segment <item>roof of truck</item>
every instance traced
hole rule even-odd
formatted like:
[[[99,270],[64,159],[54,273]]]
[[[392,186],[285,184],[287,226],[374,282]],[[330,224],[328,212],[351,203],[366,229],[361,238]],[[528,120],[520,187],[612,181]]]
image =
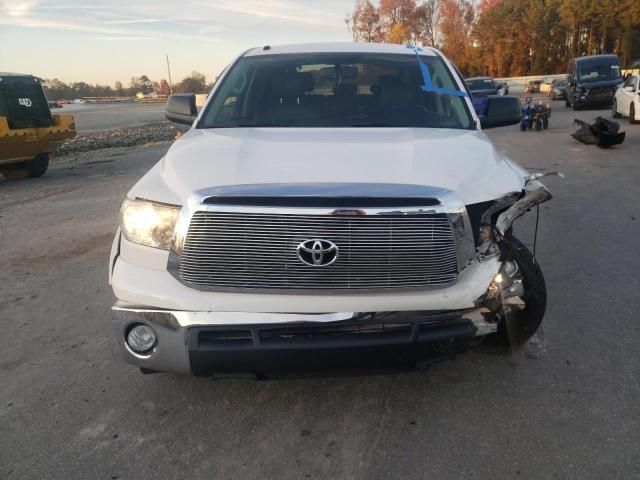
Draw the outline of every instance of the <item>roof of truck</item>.
[[[619,57],[615,54],[601,54],[597,55],[592,55],[577,57],[576,56],[575,61],[582,61],[587,59],[598,58],[617,58]]]
[[[0,72],[0,77],[34,77],[33,75],[29,74],[14,73],[6,72]]]
[[[246,52],[245,56],[273,55],[282,54],[309,53],[374,53],[405,54],[416,55],[413,46],[409,46],[396,44],[378,43],[337,42],[333,43],[318,43],[296,44],[256,47]],[[431,56],[438,55],[438,51],[431,47],[422,48],[421,54]]]

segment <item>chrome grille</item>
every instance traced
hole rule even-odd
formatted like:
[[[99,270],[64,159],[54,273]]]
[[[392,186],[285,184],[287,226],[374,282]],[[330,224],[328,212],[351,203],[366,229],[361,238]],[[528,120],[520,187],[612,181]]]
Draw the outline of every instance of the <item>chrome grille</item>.
[[[243,289],[337,291],[427,287],[447,284],[455,280],[458,270],[455,238],[447,214],[341,216],[257,213],[236,213],[213,211],[197,211],[192,217],[179,262],[179,276],[183,282],[195,288],[214,290]],[[339,256],[333,265],[319,267],[306,265],[298,258],[296,250],[301,242],[314,238],[327,239],[338,246]]]

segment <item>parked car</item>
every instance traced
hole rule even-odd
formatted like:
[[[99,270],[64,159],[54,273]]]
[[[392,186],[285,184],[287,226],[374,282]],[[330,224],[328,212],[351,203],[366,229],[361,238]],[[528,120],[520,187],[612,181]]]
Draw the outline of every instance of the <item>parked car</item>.
[[[55,101],[48,101],[49,108],[52,109],[62,108],[62,106],[59,102]]]
[[[539,86],[539,92],[542,93],[546,93],[548,96],[552,89],[553,78],[551,77],[544,77],[541,82]]]
[[[625,75],[640,75],[640,59],[638,59],[630,62],[624,72]]]
[[[631,75],[616,92],[614,97],[612,111],[614,118],[624,116],[629,118],[630,123],[638,123],[640,120],[640,75]]]
[[[504,95],[508,94],[508,85],[505,83],[498,83],[493,79],[489,77],[473,77],[465,79],[465,82],[473,97],[478,97],[490,95]]]
[[[612,105],[614,95],[618,86],[623,82],[618,55],[595,55],[576,58],[571,61],[568,74],[565,101],[566,106],[578,110],[582,108],[608,106]]]
[[[475,114],[462,77],[438,50],[387,44],[338,43],[255,48],[243,53],[221,75],[199,114],[192,94],[171,95],[166,106],[167,119],[192,126],[136,184],[124,200],[109,263],[109,280],[118,301],[113,308],[116,340],[125,359],[147,372],[169,371],[206,375],[248,375],[259,378],[285,372],[421,367],[456,355],[482,340],[520,345],[536,332],[545,312],[546,290],[539,262],[515,235],[513,220],[552,196],[537,178],[497,151],[480,126],[516,125],[520,119],[520,103],[516,97],[488,95],[482,120]]]
[[[541,80],[531,80],[533,81],[529,81],[525,87],[524,92],[527,93],[535,93],[540,92],[540,86],[542,82]]]
[[[551,88],[548,94],[552,99],[552,100],[561,99],[565,98],[565,91],[567,84],[567,79],[554,79],[552,82]]]

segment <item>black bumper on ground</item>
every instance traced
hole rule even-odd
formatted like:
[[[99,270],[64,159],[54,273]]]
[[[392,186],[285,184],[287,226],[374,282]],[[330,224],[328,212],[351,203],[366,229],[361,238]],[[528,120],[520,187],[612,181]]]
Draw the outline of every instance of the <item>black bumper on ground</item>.
[[[280,324],[226,326],[197,326],[189,328],[187,334],[187,347],[192,374],[200,376],[232,376],[236,375],[264,378],[288,375],[408,369],[425,366],[438,361],[449,359],[466,350],[476,334],[476,328],[470,320],[465,319],[459,314],[431,314],[419,312],[404,313],[394,312],[355,321],[332,322],[324,324],[307,322]]]

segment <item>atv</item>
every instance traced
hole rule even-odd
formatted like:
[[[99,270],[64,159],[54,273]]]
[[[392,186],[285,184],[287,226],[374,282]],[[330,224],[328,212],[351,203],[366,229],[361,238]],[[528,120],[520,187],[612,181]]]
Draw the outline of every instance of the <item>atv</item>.
[[[525,100],[525,104],[522,109],[522,118],[520,124],[521,131],[530,130],[534,127],[537,131],[548,128],[549,120],[552,111],[548,105],[544,105],[541,101],[537,104],[533,105],[533,98],[529,95]]]

